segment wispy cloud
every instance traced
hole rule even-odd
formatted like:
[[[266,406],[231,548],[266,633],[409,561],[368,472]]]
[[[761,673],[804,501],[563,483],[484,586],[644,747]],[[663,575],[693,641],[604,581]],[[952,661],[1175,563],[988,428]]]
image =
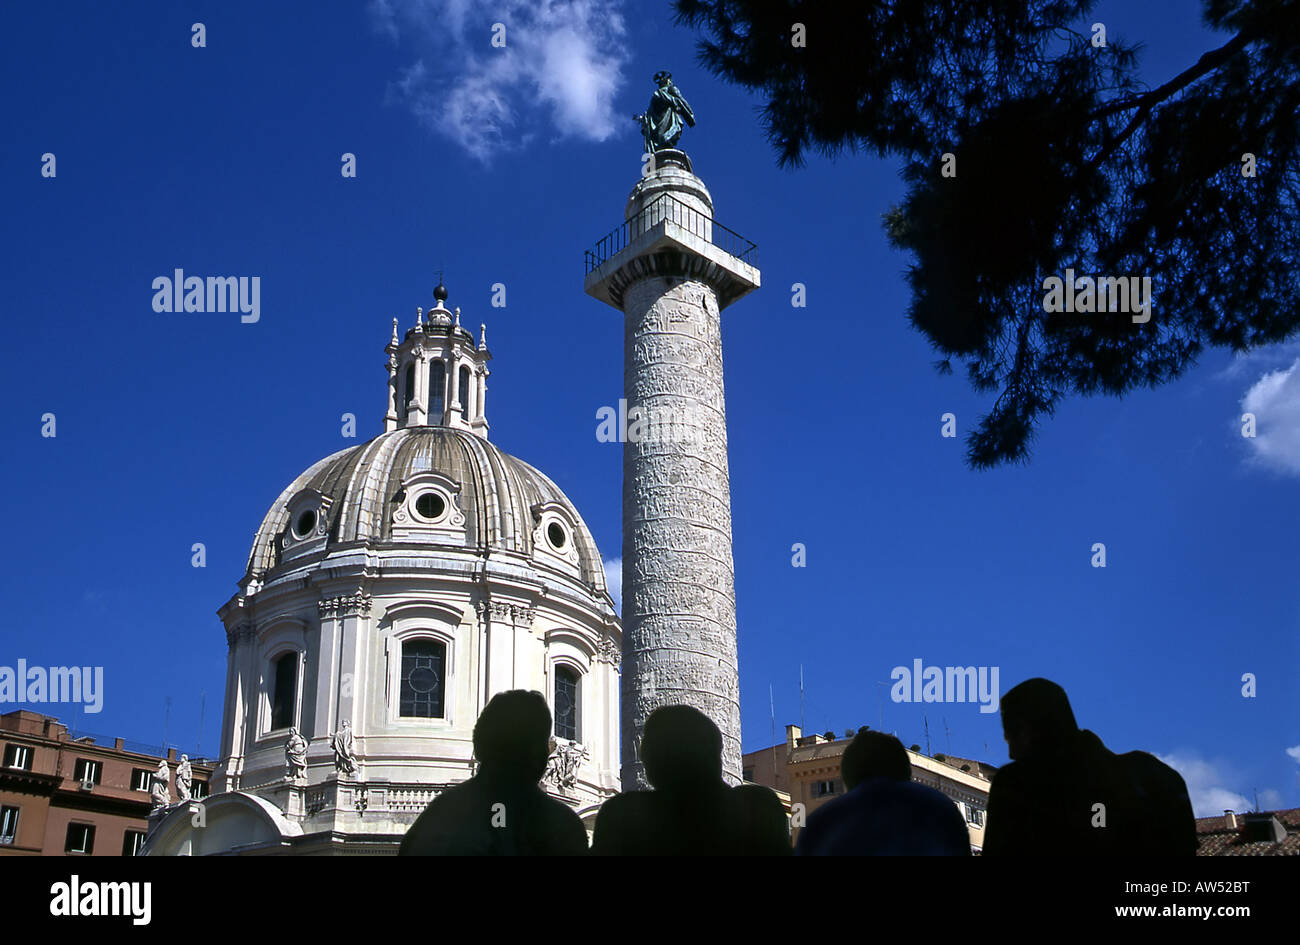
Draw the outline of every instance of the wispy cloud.
[[[1256,436],[1243,438],[1251,452],[1251,459],[1255,464],[1290,475],[1300,475],[1300,359],[1296,359],[1289,367],[1264,373],[1248,390],[1241,401],[1242,412],[1255,414],[1256,420]]]
[[[499,152],[519,149],[541,135],[555,141],[570,137],[593,141],[606,140],[631,121],[617,122],[613,107],[627,61],[620,0],[502,0],[489,6],[466,0],[371,0],[370,11],[375,28],[400,44],[409,37],[424,55],[402,68],[388,90],[390,99],[406,105],[421,124],[455,142],[483,163]],[[505,27],[505,47],[493,47],[492,40],[497,22]]]
[[[1253,802],[1228,786],[1229,779],[1216,764],[1190,753],[1174,753],[1156,756],[1179,772],[1186,783],[1195,816],[1202,817],[1221,815],[1226,810],[1245,812],[1255,809]],[[1277,792],[1264,789],[1260,794],[1262,802],[1268,796],[1278,797]]]
[[[1285,749],[1286,754],[1298,763],[1300,763],[1300,745],[1299,745]]]
[[[608,590],[614,602],[615,609],[621,616],[622,592],[622,580],[621,557],[604,560],[603,562]]]

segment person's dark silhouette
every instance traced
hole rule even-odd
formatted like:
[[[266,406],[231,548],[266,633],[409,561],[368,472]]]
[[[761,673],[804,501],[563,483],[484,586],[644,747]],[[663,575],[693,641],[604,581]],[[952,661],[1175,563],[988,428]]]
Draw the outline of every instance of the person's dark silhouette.
[[[1112,753],[1093,732],[1079,729],[1064,689],[1046,679],[1035,678],[1019,684],[1001,698],[1001,715],[1011,763],[998,770],[991,785],[983,854],[988,855],[1194,855],[1197,847],[1194,816],[1183,777],[1147,752]]]
[[[722,737],[716,725],[704,714],[689,706],[666,706],[653,711],[644,725],[639,756],[653,790],[622,793],[605,802],[598,813],[591,852],[600,855],[788,855],[791,851],[785,812],[774,791],[758,785],[728,786],[722,777]]]
[[[842,755],[841,775],[848,792],[811,812],[796,845],[796,855],[971,855],[969,835],[964,818],[955,803],[940,792],[911,780],[911,766],[906,750],[896,737],[867,730],[858,733]]]
[[[565,804],[546,795],[538,784],[546,769],[552,718],[543,696],[537,692],[514,690],[495,695],[480,714],[473,732],[474,751],[480,765],[475,776],[437,796],[425,809],[403,838],[398,855],[579,855],[588,852],[586,833],[580,818]]]

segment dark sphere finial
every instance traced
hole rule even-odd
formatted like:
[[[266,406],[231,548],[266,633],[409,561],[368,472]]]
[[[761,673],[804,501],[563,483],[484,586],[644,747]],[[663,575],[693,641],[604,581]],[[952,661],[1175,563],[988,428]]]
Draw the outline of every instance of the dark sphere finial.
[[[433,289],[433,295],[439,304],[444,303],[448,297],[448,291],[446,287],[440,279],[439,284]]]

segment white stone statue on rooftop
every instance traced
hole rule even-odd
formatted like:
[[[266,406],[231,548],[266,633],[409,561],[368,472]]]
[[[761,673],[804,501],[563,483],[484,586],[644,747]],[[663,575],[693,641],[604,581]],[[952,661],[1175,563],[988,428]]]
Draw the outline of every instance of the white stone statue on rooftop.
[[[178,799],[182,804],[192,799],[192,768],[187,755],[183,754],[176,770],[176,787]]]
[[[171,805],[170,788],[170,771],[165,759],[160,759],[158,768],[150,775],[150,791],[153,811],[164,809]]]

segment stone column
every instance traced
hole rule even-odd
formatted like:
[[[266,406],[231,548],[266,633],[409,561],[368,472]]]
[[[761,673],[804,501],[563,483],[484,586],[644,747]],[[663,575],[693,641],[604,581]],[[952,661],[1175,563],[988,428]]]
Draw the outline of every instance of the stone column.
[[[451,375],[447,381],[449,394],[446,406],[448,417],[453,425],[463,419],[465,415],[461,399],[464,395],[459,386],[459,362],[457,356],[456,346],[453,344],[450,348],[450,353],[447,359],[448,369]]]
[[[738,780],[740,774],[738,676],[733,563],[719,310],[713,288],[699,282],[650,277],[631,285],[625,296],[625,394],[630,410],[641,407],[649,439],[624,444],[623,517],[623,618],[626,638],[631,642],[623,675],[623,717],[638,733],[649,713],[662,704],[693,704],[716,722],[723,733],[724,774]],[[625,736],[623,750],[623,786],[642,777],[635,750]],[[666,420],[688,435],[677,441],[658,442]]]
[[[720,310],[759,285],[758,269],[711,243],[714,231],[711,196],[680,151],[659,151],[654,170],[635,185],[625,211],[629,237],[626,247],[588,272],[585,291],[625,313],[625,392],[630,426],[624,448],[623,553],[622,782],[626,791],[646,784],[638,752],[644,721],[656,707],[674,704],[693,705],[711,718],[722,732],[724,777],[733,784],[741,780],[737,647]],[[644,427],[632,420],[633,408],[640,408]]]
[[[480,424],[481,421],[485,421],[485,407],[486,383],[486,378],[489,373],[486,368],[480,366],[477,375],[477,389],[476,402],[477,406],[475,418],[476,426]]]
[[[427,425],[428,421],[430,404],[429,387],[429,360],[426,356],[426,352],[422,344],[417,343],[412,350],[412,363],[415,368],[414,375],[415,387],[414,398],[409,409],[407,424],[417,426]]]

